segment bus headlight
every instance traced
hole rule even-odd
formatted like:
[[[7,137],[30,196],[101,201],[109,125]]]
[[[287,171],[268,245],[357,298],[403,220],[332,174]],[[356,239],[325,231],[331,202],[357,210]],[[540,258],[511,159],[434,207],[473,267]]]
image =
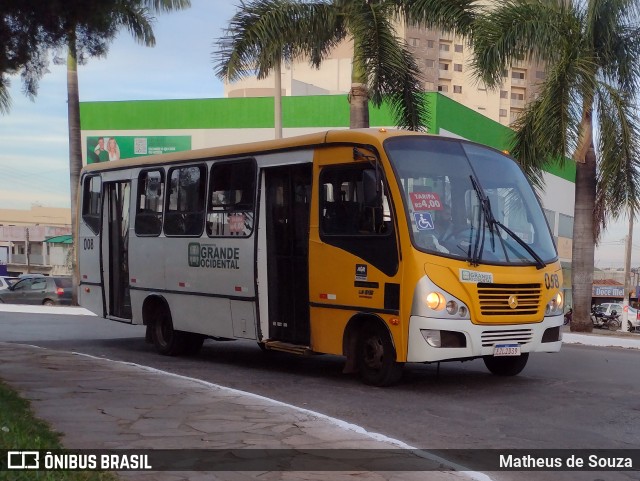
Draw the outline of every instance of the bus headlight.
[[[446,301],[443,295],[439,292],[430,292],[426,297],[426,303],[429,308],[436,311],[442,310],[445,306]]]
[[[415,289],[412,310],[412,315],[435,318],[446,319],[469,319],[470,315],[469,308],[463,301],[449,293],[446,290],[432,282],[427,276],[423,276],[418,282]]]
[[[552,300],[548,302],[545,311],[545,316],[552,316],[561,315],[563,312],[564,305],[562,293],[559,292]]]

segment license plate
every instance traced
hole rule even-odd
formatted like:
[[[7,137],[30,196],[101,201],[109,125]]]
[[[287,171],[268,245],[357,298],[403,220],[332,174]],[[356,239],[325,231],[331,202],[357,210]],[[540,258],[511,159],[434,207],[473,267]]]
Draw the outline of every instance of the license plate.
[[[498,344],[494,346],[494,354],[493,352],[494,357],[501,356],[520,356],[521,354],[520,344]]]

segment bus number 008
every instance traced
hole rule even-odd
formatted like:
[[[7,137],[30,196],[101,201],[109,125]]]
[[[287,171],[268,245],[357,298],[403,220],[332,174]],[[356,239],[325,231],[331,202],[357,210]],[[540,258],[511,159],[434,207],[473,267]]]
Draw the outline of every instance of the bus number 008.
[[[85,238],[83,242],[83,246],[84,250],[93,250],[94,248],[94,239],[92,238]]]

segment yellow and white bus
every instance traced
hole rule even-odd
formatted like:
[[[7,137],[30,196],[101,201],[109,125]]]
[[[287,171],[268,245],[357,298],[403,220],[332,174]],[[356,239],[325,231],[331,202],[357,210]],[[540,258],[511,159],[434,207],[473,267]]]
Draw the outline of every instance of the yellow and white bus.
[[[496,375],[516,375],[524,368],[530,352],[554,352],[560,350],[563,309],[561,269],[554,242],[538,199],[515,161],[501,152],[464,140],[382,129],[332,131],[290,138],[87,165],[82,172],[78,224],[79,303],[103,318],[147,326],[147,337],[163,355],[197,353],[205,339],[253,339],[264,348],[300,354],[325,353],[346,356],[345,372],[359,372],[365,383],[386,386],[399,380],[404,362],[425,363],[483,358],[488,369]]]

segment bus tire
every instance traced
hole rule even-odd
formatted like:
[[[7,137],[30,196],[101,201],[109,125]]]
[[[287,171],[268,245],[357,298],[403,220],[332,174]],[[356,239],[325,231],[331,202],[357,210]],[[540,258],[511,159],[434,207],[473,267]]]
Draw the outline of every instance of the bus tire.
[[[165,307],[158,307],[156,311],[151,329],[151,335],[153,343],[156,349],[160,354],[170,356],[177,356],[184,353],[186,349],[186,333],[174,330],[170,311]]]
[[[519,356],[507,356],[503,357],[483,356],[483,359],[486,366],[491,373],[498,376],[514,376],[518,374],[523,370],[527,363],[529,355],[529,353],[524,353]]]
[[[399,381],[402,375],[403,363],[396,362],[396,353],[388,332],[385,328],[378,324],[374,324],[365,327],[361,330],[357,350],[357,361],[358,367],[362,380],[365,384],[383,387],[392,385]]]

